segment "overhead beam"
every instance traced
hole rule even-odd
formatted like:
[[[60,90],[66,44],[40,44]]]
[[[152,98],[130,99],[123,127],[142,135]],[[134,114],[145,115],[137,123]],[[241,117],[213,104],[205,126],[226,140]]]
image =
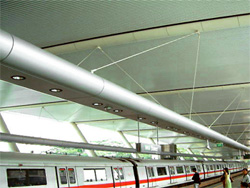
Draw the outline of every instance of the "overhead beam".
[[[112,146],[101,145],[95,144],[90,144],[79,142],[64,141],[51,139],[47,139],[36,137],[25,136],[17,135],[12,134],[0,133],[0,141],[9,142],[19,143],[36,145],[57,146],[61,147],[78,148],[92,150],[111,151],[115,152],[134,153],[138,153],[135,149],[131,148],[127,148]],[[162,152],[159,153],[159,155],[181,156],[190,157],[198,157],[215,158],[212,156],[192,155],[180,153]],[[154,152],[147,152],[147,154],[157,154]],[[224,157],[216,157],[220,159]]]
[[[214,124],[213,127],[222,127],[235,126],[248,126],[250,123],[250,122],[246,122],[242,123],[238,123],[226,124]]]
[[[217,91],[234,90],[232,89],[246,88],[250,87],[250,82],[246,82],[242,83],[236,83],[230,84],[216,85],[204,86],[192,88],[183,88],[168,90],[154,91],[150,91],[147,93],[143,92],[137,94],[143,96],[148,96],[148,93],[151,95],[155,96],[159,96],[168,95],[177,94],[193,92],[202,92]]]

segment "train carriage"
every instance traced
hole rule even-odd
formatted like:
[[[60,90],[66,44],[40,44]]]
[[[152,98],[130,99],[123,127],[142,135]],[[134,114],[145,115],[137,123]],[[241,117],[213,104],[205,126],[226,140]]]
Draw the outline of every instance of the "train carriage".
[[[114,160],[103,158],[97,158],[74,156],[42,155],[17,153],[19,154],[1,152],[0,169],[0,173],[4,175],[1,178],[1,188],[14,187],[30,187],[34,188],[38,186],[40,188],[53,188],[57,187],[61,188],[70,187],[94,187],[98,187],[105,188],[112,187],[135,188],[136,184],[133,170],[133,166],[130,162],[122,160]]]
[[[222,162],[210,161],[206,162],[188,161],[166,160],[146,160],[136,159],[108,158],[100,157],[96,158],[76,156],[48,155],[0,152],[0,182],[1,188],[14,187],[31,188],[65,188],[69,187],[94,188],[109,188],[113,187],[118,188],[147,188],[158,187],[160,188],[192,182],[192,178],[193,174],[192,169],[195,167],[200,174],[201,179],[206,179],[222,175],[223,167],[228,167],[231,169],[231,173],[239,171],[246,165],[241,162],[236,162],[232,161],[228,162]]]

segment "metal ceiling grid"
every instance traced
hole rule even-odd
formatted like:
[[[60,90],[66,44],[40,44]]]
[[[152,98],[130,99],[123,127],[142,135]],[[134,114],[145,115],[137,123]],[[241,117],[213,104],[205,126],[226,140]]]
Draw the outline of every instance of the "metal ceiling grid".
[[[41,46],[46,46],[90,38],[124,32],[173,24],[213,18],[249,13],[250,5],[249,0],[233,1],[229,2],[225,0],[215,1],[173,1],[169,0],[165,1],[136,1],[132,0],[126,1],[98,1],[86,0],[84,1],[6,1],[0,1],[1,13],[1,27],[7,31],[36,45]]]

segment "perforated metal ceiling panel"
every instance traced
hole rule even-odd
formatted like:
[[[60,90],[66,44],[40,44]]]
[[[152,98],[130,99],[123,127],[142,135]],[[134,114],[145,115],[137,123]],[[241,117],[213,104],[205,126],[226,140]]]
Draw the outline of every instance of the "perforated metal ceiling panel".
[[[123,1],[114,0],[110,1],[101,1],[85,0],[83,1],[0,1],[1,11],[1,27],[7,31],[39,46],[46,46],[90,38],[124,32],[160,26],[192,21],[249,13],[250,7],[250,3],[248,0],[234,1],[221,0],[215,1],[199,0],[187,1],[179,1],[165,0],[153,1],[149,0],[143,1],[137,1],[133,0]]]

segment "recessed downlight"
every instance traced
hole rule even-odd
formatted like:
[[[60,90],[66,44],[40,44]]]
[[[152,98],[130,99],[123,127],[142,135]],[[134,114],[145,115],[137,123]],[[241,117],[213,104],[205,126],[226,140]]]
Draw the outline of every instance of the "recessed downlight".
[[[142,117],[138,117],[138,121],[139,119],[140,121],[145,119],[147,118]]]
[[[105,111],[113,110],[112,109],[112,107],[110,106],[106,106],[104,107]]]
[[[153,121],[150,123],[154,124],[158,124],[158,122],[157,121]]]
[[[104,104],[96,102],[92,104],[95,106],[102,106]]]
[[[114,109],[113,112],[118,113],[122,112],[123,110],[118,109]]]
[[[27,79],[23,76],[18,75],[14,75],[10,77],[14,80],[23,80]]]
[[[62,89],[56,88],[51,88],[50,91],[56,93],[62,92]]]

